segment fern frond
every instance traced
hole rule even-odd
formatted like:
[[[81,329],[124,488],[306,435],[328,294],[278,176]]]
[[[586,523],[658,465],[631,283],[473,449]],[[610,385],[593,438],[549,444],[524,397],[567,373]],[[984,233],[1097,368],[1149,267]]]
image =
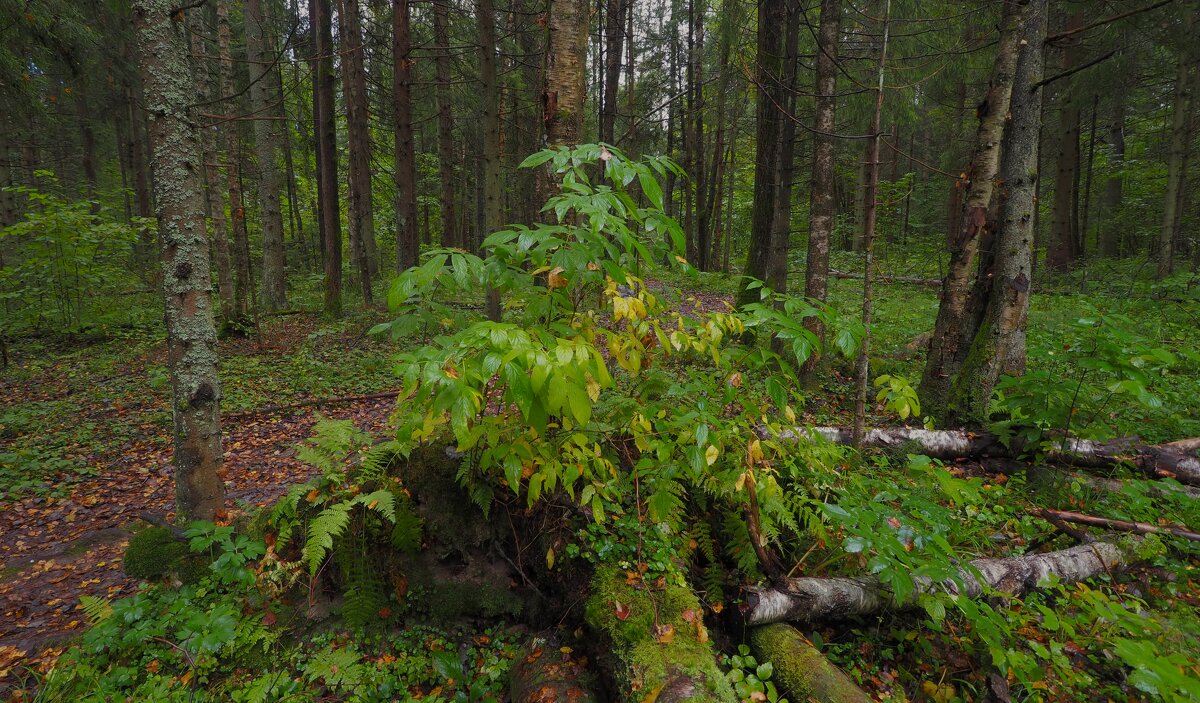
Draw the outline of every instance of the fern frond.
[[[342,534],[349,523],[350,510],[352,506],[352,502],[343,502],[332,505],[321,512],[310,524],[308,528],[307,537],[303,550],[303,559],[308,566],[311,573],[315,575],[326,555],[334,547],[334,539]]]
[[[355,497],[351,502],[352,504],[361,505],[370,510],[376,511],[382,515],[390,522],[394,523],[396,519],[395,506],[394,508],[395,496],[391,491],[386,489],[381,489],[368,494],[361,494]]]
[[[80,596],[80,606],[87,616],[90,621],[93,625],[98,624],[112,615],[112,610],[111,603],[108,599],[86,595]]]

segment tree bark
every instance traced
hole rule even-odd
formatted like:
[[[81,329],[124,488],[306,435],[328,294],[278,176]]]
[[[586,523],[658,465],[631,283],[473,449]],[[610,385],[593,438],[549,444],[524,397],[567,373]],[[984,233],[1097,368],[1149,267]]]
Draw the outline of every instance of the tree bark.
[[[212,238],[211,247],[216,268],[220,304],[222,317],[231,320],[236,318],[235,305],[226,215],[221,186],[217,150],[219,127],[213,125],[201,129],[198,135],[204,179],[207,208],[212,224]],[[211,60],[205,57],[202,29],[198,12],[193,12],[190,20],[193,25],[191,32],[191,47],[197,102],[208,103],[212,94],[212,81]]]
[[[458,233],[458,223],[455,210],[455,196],[453,124],[450,94],[450,80],[449,0],[433,0],[434,47],[436,83],[438,157],[440,185],[440,205],[442,224],[441,243],[443,247],[463,246]]]
[[[280,132],[285,124],[281,119],[283,95],[275,92],[275,62],[277,58],[274,31],[263,12],[263,0],[245,0],[245,30],[250,82],[250,106],[255,119],[254,124],[256,154],[258,170],[258,189],[263,249],[262,286],[264,307],[271,312],[287,307],[284,239],[280,194],[281,187],[278,154],[281,138]]]
[[[857,387],[853,431],[853,439],[856,446],[861,442],[865,426],[865,414],[869,382],[869,361],[873,304],[873,277],[875,233],[878,210],[878,188],[880,165],[881,120],[884,98],[884,83],[890,24],[891,0],[886,0],[881,45],[877,68],[878,78],[871,127],[868,154],[864,217],[862,225],[862,235],[864,258],[862,321],[864,331],[857,358]]]
[[[951,238],[949,267],[943,282],[938,314],[920,387],[923,404],[936,416],[945,411],[945,402],[952,379],[957,374],[979,322],[979,311],[971,309],[972,278],[981,240],[988,230],[989,211],[999,171],[1001,139],[1009,108],[1018,53],[1021,17],[1027,7],[1005,2],[1001,24],[1001,34],[987,92],[977,111],[980,116],[962,208],[961,227]]]
[[[210,297],[210,271],[204,222],[199,141],[194,114],[188,114],[195,88],[189,60],[189,46],[183,13],[176,12],[172,0],[134,0],[133,9],[142,74],[145,82],[162,259],[163,288],[173,406],[177,520],[212,519],[224,505],[224,484],[220,475],[223,459],[219,416],[220,384],[217,372],[216,335]]]
[[[1193,13],[1186,9],[1184,23],[1190,44],[1181,48],[1177,68],[1170,142],[1167,161],[1168,171],[1164,210],[1157,250],[1157,278],[1161,280],[1172,274],[1180,199],[1183,186],[1192,98],[1192,83],[1190,73],[1195,57],[1194,37],[1190,36],[1194,21]]]
[[[776,193],[773,200],[769,250],[765,280],[770,288],[779,293],[787,293],[787,265],[791,234],[792,198],[795,163],[796,122],[793,118],[796,102],[798,55],[798,45],[801,9],[797,2],[788,2],[781,91],[777,117],[781,121],[778,133],[779,142],[776,169]]]
[[[589,19],[589,3],[585,0],[550,0],[548,24],[549,36],[545,80],[542,99],[546,142],[549,147],[573,147],[581,141],[585,98],[585,72]]]
[[[480,160],[482,205],[480,215],[480,232],[471,248],[477,251],[484,238],[502,226],[504,192],[501,177],[502,166],[500,153],[501,123],[500,111],[501,104],[499,80],[497,74],[495,11],[493,0],[477,0],[476,15],[479,42],[480,78],[482,85],[481,105],[482,113],[480,126],[482,146]],[[499,323],[501,315],[499,292],[492,287],[486,291],[486,308],[489,319]]]
[[[1147,445],[1133,438],[1104,441],[1068,439],[1048,449],[1047,459],[1077,466],[1099,468],[1112,468],[1123,465],[1131,466],[1150,478],[1173,478],[1184,484],[1200,487],[1200,458],[1171,444]],[[962,430],[930,430],[907,428],[875,428],[864,431],[862,446],[882,448],[904,448],[911,446],[913,452],[940,459],[961,459],[991,457],[1018,457],[1024,450],[1020,447],[1007,447],[995,436],[987,433]],[[810,430],[783,430],[780,439],[802,440],[815,434],[837,444],[852,444],[853,438],[852,429],[833,427],[815,427]]]
[[[814,118],[813,155],[810,195],[810,228],[805,275],[805,297],[823,302],[827,299],[830,242],[836,217],[835,187],[836,129],[836,109],[837,61],[841,12],[840,0],[822,0],[816,63],[816,110]],[[817,317],[809,317],[804,320],[805,325],[818,339],[818,346],[804,363],[802,372],[810,380],[821,358],[825,329]]]
[[[604,82],[599,125],[599,136],[601,143],[614,144],[614,134],[621,66],[624,34],[624,15],[632,4],[632,0],[606,0],[605,9],[605,45]]]
[[[225,320],[239,327],[246,326],[249,314],[252,283],[249,264],[248,238],[240,173],[241,159],[241,148],[238,119],[227,119],[224,125],[224,134],[226,141],[226,179],[232,234],[232,251],[234,290],[234,307]],[[231,46],[231,31],[228,0],[217,0],[216,7],[220,81],[223,113],[230,117],[236,117],[238,101],[234,91],[234,68]]]
[[[348,231],[351,255],[358,277],[365,303],[370,305],[372,301],[372,283],[377,270],[371,180],[371,146],[368,101],[365,71],[365,53],[359,0],[339,0],[340,51],[342,58],[343,92],[347,115],[348,153]]]
[[[1017,376],[1024,373],[1026,357],[1026,333],[1031,286],[1034,212],[1037,206],[1035,189],[1039,164],[1038,137],[1041,125],[1042,88],[1030,88],[1040,82],[1043,69],[1042,46],[1046,32],[1046,0],[1031,0],[1022,21],[1022,47],[1017,65],[1009,111],[1011,116],[1004,140],[999,179],[1004,185],[997,222],[993,266],[978,277],[986,286],[986,310],[961,368],[953,380],[946,403],[946,416],[951,424],[982,424],[989,419],[989,406],[995,386],[1001,374]]]
[[[309,0],[310,21],[314,35],[314,106],[313,111],[316,140],[318,195],[318,211],[323,248],[325,285],[324,302],[326,313],[332,316],[340,315],[342,310],[341,292],[342,272],[342,240],[340,228],[340,206],[338,190],[336,131],[334,112],[334,88],[332,22],[330,0]]]
[[[409,0],[393,0],[393,103],[395,126],[395,201],[397,273],[418,264],[420,248],[417,217],[416,156],[413,133],[411,92],[412,70]]]
[[[872,576],[845,578],[789,578],[784,588],[747,588],[743,616],[747,625],[762,625],[787,621],[798,622],[848,618],[889,610],[900,610],[917,606],[919,595],[944,592],[957,597],[978,598],[992,589],[1012,597],[1020,597],[1051,575],[1068,584],[1101,575],[1131,563],[1133,556],[1126,548],[1107,542],[1096,542],[1059,551],[995,559],[982,558],[970,561],[970,568],[960,569],[957,578],[936,582],[928,577],[914,577],[915,589],[905,600],[897,600],[877,578]]]
[[[1067,80],[1060,88],[1061,99],[1058,145],[1056,164],[1051,239],[1046,259],[1047,267],[1052,271],[1065,272],[1077,256],[1076,184],[1078,175],[1080,110],[1071,80]],[[1062,51],[1062,67],[1064,71],[1070,70],[1076,63],[1079,38],[1068,40]],[[1066,30],[1071,31],[1083,25],[1083,12],[1079,10],[1072,14],[1067,22]]]
[[[1122,205],[1123,193],[1125,150],[1125,112],[1126,104],[1123,87],[1119,87],[1113,98],[1113,111],[1109,128],[1109,175],[1105,183],[1104,200],[1104,213],[1105,221],[1100,230],[1098,246],[1100,255],[1109,258],[1118,257],[1120,249],[1120,225],[1117,216]]]
[[[756,114],[756,149],[750,239],[745,269],[745,277],[766,281],[772,247],[771,233],[774,216],[779,157],[777,151],[782,124],[782,116],[778,107],[787,99],[782,87],[784,39],[788,8],[786,0],[763,0],[759,6],[755,78],[757,85]],[[739,305],[757,301],[760,291],[748,288],[743,282],[737,301]]]
[[[817,703],[870,703],[873,699],[854,683],[852,679],[826,659],[797,629],[783,623],[776,623],[752,629],[750,639],[758,661],[770,661],[774,669],[773,678],[791,701],[813,701]]]

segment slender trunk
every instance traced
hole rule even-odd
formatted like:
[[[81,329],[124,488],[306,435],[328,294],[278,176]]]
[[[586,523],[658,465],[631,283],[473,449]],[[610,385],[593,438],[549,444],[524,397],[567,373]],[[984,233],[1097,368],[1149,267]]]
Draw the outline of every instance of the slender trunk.
[[[798,56],[798,45],[801,9],[798,3],[789,3],[784,50],[784,63],[780,98],[778,103],[781,107],[778,152],[776,168],[777,176],[776,194],[774,200],[766,280],[771,289],[779,293],[786,293],[788,252],[790,247],[792,206],[792,191],[795,169],[794,159],[796,136],[796,123],[792,116],[795,110],[796,100]]]
[[[417,227],[416,159],[413,133],[411,92],[412,72],[410,29],[410,0],[393,0],[393,91],[395,130],[395,201],[397,273],[418,264],[420,242]]]
[[[1082,202],[1079,218],[1079,250],[1080,256],[1087,256],[1088,225],[1090,214],[1095,148],[1095,138],[1099,95],[1094,93],[1090,122],[1088,142],[1088,152],[1084,174],[1084,184],[1082,190]]]
[[[1125,111],[1126,103],[1123,90],[1118,89],[1113,99],[1113,108],[1112,121],[1109,126],[1109,154],[1108,165],[1109,175],[1105,183],[1104,200],[1104,213],[1105,221],[1100,230],[1099,241],[1100,256],[1111,258],[1119,255],[1120,229],[1117,216],[1121,207],[1123,196],[1123,174],[1125,155]]]
[[[1004,189],[998,214],[994,266],[979,277],[990,283],[983,320],[960,370],[953,382],[947,402],[948,418],[955,423],[965,421],[982,424],[989,419],[989,406],[995,385],[1001,374],[1018,375],[1024,373],[1026,356],[1026,332],[1031,286],[1034,211],[1037,206],[1035,189],[1039,164],[1038,141],[1041,118],[1042,89],[1032,87],[1040,80],[1043,71],[1042,46],[1046,32],[1047,0],[1031,0],[1022,31],[1022,50],[1017,65],[1009,111],[1011,118],[1004,140],[1000,176]]]
[[[1190,73],[1195,47],[1184,47],[1180,52],[1177,70],[1171,136],[1167,161],[1168,170],[1166,194],[1157,252],[1157,278],[1161,280],[1173,273],[1173,257],[1181,190],[1184,184],[1184,167],[1188,145],[1187,140],[1192,98],[1191,94],[1192,84]],[[1184,21],[1189,33],[1194,23],[1193,14],[1189,11]]]
[[[314,35],[314,128],[317,150],[318,210],[323,247],[325,287],[324,302],[326,314],[333,316],[341,315],[342,241],[340,226],[340,206],[338,190],[336,130],[334,111],[334,89],[332,23],[330,0],[309,0],[310,20]]]
[[[862,320],[864,331],[857,362],[858,384],[854,418],[853,439],[856,446],[861,443],[865,425],[865,417],[869,379],[869,359],[873,305],[873,257],[878,208],[878,195],[881,119],[884,97],[884,83],[890,24],[891,0],[887,0],[883,21],[882,41],[878,63],[878,79],[875,103],[871,126],[871,132],[863,230],[864,266]]]
[[[372,283],[376,268],[374,261],[374,228],[371,186],[371,150],[368,102],[364,62],[364,41],[361,26],[361,8],[358,0],[339,0],[340,53],[342,57],[343,96],[347,114],[348,157],[348,231],[351,255],[365,303],[369,305],[372,301]]]
[[[205,187],[206,208],[212,223],[212,236],[211,247],[216,268],[221,315],[225,320],[235,319],[235,299],[231,268],[228,234],[216,146],[219,134],[219,126],[201,127],[198,134]],[[212,61],[205,57],[204,31],[199,22],[199,13],[195,12],[192,17],[191,44],[195,90],[198,102],[203,104],[210,101],[212,93]]]
[[[1077,98],[1071,79],[1064,79],[1060,116],[1055,178],[1051,236],[1046,263],[1050,271],[1065,272],[1075,259],[1077,254],[1076,188],[1079,159],[1079,138],[1080,112]],[[1062,70],[1070,70],[1076,63],[1078,38],[1069,39],[1062,52]],[[1077,11],[1067,20],[1066,31],[1080,28],[1083,23],[1083,11]]]
[[[781,87],[783,71],[784,38],[788,9],[786,0],[763,0],[759,7],[757,35],[757,64],[755,72],[758,89],[756,104],[756,148],[750,240],[745,270],[746,277],[766,281],[772,247],[771,237],[775,208],[778,161],[777,147],[782,126],[782,117],[778,107],[785,98]],[[739,305],[759,300],[759,291],[743,286],[738,297]]]
[[[867,182],[870,176],[872,146],[869,139],[865,144],[862,158],[859,164],[855,193],[854,217],[851,238],[851,250],[855,252],[862,252],[864,248],[864,226],[867,204]]]
[[[692,127],[693,165],[695,221],[695,260],[701,270],[709,270],[707,251],[711,244],[711,213],[709,207],[708,178],[705,155],[707,148],[704,131],[704,118],[705,110],[703,85],[704,81],[704,38],[705,0],[693,0],[691,21],[694,26],[693,40],[690,44],[690,91],[692,95],[690,117]]]
[[[250,79],[250,105],[255,118],[254,125],[256,154],[258,170],[258,190],[263,248],[262,282],[263,302],[267,310],[274,311],[287,306],[285,256],[280,198],[280,173],[277,157],[282,127],[282,93],[275,93],[274,66],[276,54],[274,33],[263,11],[263,0],[244,0],[247,55]]]
[[[215,518],[224,506],[224,483],[220,476],[223,460],[219,411],[221,392],[217,369],[216,336],[210,296],[210,272],[204,224],[200,155],[197,122],[187,107],[195,88],[188,56],[189,47],[181,13],[175,11],[173,0],[134,0],[133,11],[142,74],[145,81],[161,247],[168,357],[173,397],[175,478],[178,521]]]
[[[973,273],[981,241],[988,228],[988,210],[996,189],[1000,160],[1000,146],[1011,97],[1013,80],[1019,49],[1019,29],[1026,6],[1006,3],[1001,21],[1001,35],[987,91],[978,111],[980,116],[963,203],[961,229],[952,236],[949,267],[943,283],[940,305],[920,388],[921,401],[936,415],[942,413],[951,381],[957,373],[974,335],[979,316],[977,311],[970,309]]]
[[[599,124],[599,133],[600,141],[609,144],[613,144],[622,54],[624,14],[633,0],[605,0],[605,22],[604,26],[605,42],[604,81]]]
[[[810,232],[808,241],[805,280],[805,297],[823,302],[827,299],[830,247],[836,215],[835,192],[835,170],[836,142],[833,135],[836,128],[836,99],[838,39],[841,14],[841,0],[822,0],[817,55],[816,78],[816,109],[814,117],[813,158],[810,193]],[[803,373],[811,378],[819,362],[824,340],[824,328],[818,317],[805,318],[804,325],[818,338],[818,345],[803,366]]]
[[[457,230],[457,221],[455,213],[454,192],[455,185],[454,164],[453,120],[451,111],[450,88],[451,77],[449,35],[449,0],[433,0],[435,70],[436,74],[437,130],[440,187],[440,204],[442,223],[441,245],[445,247],[462,246]]]
[[[77,93],[76,103],[81,139],[81,166],[84,176],[86,188],[85,194],[87,198],[94,201],[92,209],[94,215],[99,212],[99,203],[96,199],[99,191],[99,178],[97,170],[96,155],[95,132],[89,107],[86,88],[81,86]]]
[[[481,122],[481,183],[482,205],[479,220],[481,225],[477,242],[481,242],[487,235],[500,229],[502,225],[504,189],[501,180],[500,132],[501,121],[499,112],[501,105],[496,53],[496,34],[494,20],[495,11],[493,0],[477,0],[476,15],[479,42],[480,76],[482,85],[481,104],[482,111]],[[499,322],[501,314],[499,294],[497,290],[489,288],[486,298],[487,314],[492,321]]]
[[[249,264],[248,239],[240,174],[241,150],[239,128],[240,120],[228,119],[224,124],[224,134],[226,141],[226,177],[232,234],[232,250],[234,289],[234,307],[226,319],[237,325],[245,324],[249,313],[251,280]],[[233,61],[231,51],[231,31],[228,0],[216,0],[220,81],[223,112],[232,118],[237,112],[238,101],[234,91]]]
[[[635,82],[636,56],[636,48],[634,42],[634,34],[635,18],[634,14],[635,0],[625,0],[625,27],[627,54],[625,66],[625,83],[627,105],[626,124],[626,130],[623,139],[623,145],[627,154],[635,154],[637,150],[635,143],[637,134],[636,127],[636,120],[637,116]]]

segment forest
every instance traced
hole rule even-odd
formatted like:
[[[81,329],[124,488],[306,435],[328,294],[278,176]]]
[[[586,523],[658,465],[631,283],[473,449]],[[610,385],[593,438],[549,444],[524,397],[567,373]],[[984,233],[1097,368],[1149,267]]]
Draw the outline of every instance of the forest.
[[[0,699],[7,701],[621,703],[1200,701],[1200,76],[1199,0],[0,0]]]

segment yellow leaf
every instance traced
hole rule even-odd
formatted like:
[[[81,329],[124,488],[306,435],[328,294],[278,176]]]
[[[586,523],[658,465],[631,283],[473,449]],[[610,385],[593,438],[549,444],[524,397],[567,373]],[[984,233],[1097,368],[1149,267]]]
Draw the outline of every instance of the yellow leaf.
[[[555,557],[556,557],[554,549],[552,545],[548,550],[546,554],[546,563],[548,569],[553,569],[555,562]]]
[[[594,402],[598,401],[601,388],[599,383],[589,374],[586,378],[586,392],[590,399]]]
[[[662,684],[657,687],[651,691],[648,695],[641,700],[640,703],[655,703],[655,702],[666,684]]]
[[[785,416],[789,422],[794,423],[796,419],[795,413],[793,409],[790,405],[786,405],[784,411]]]
[[[670,644],[673,640],[676,633],[674,626],[669,623],[658,628],[657,642],[664,644]]]
[[[707,465],[712,466],[716,461],[719,455],[719,451],[717,447],[711,445],[706,449],[705,456]]]
[[[548,287],[552,289],[561,288],[565,287],[567,284],[567,279],[562,274],[565,270],[561,267],[554,267],[548,274]]]

